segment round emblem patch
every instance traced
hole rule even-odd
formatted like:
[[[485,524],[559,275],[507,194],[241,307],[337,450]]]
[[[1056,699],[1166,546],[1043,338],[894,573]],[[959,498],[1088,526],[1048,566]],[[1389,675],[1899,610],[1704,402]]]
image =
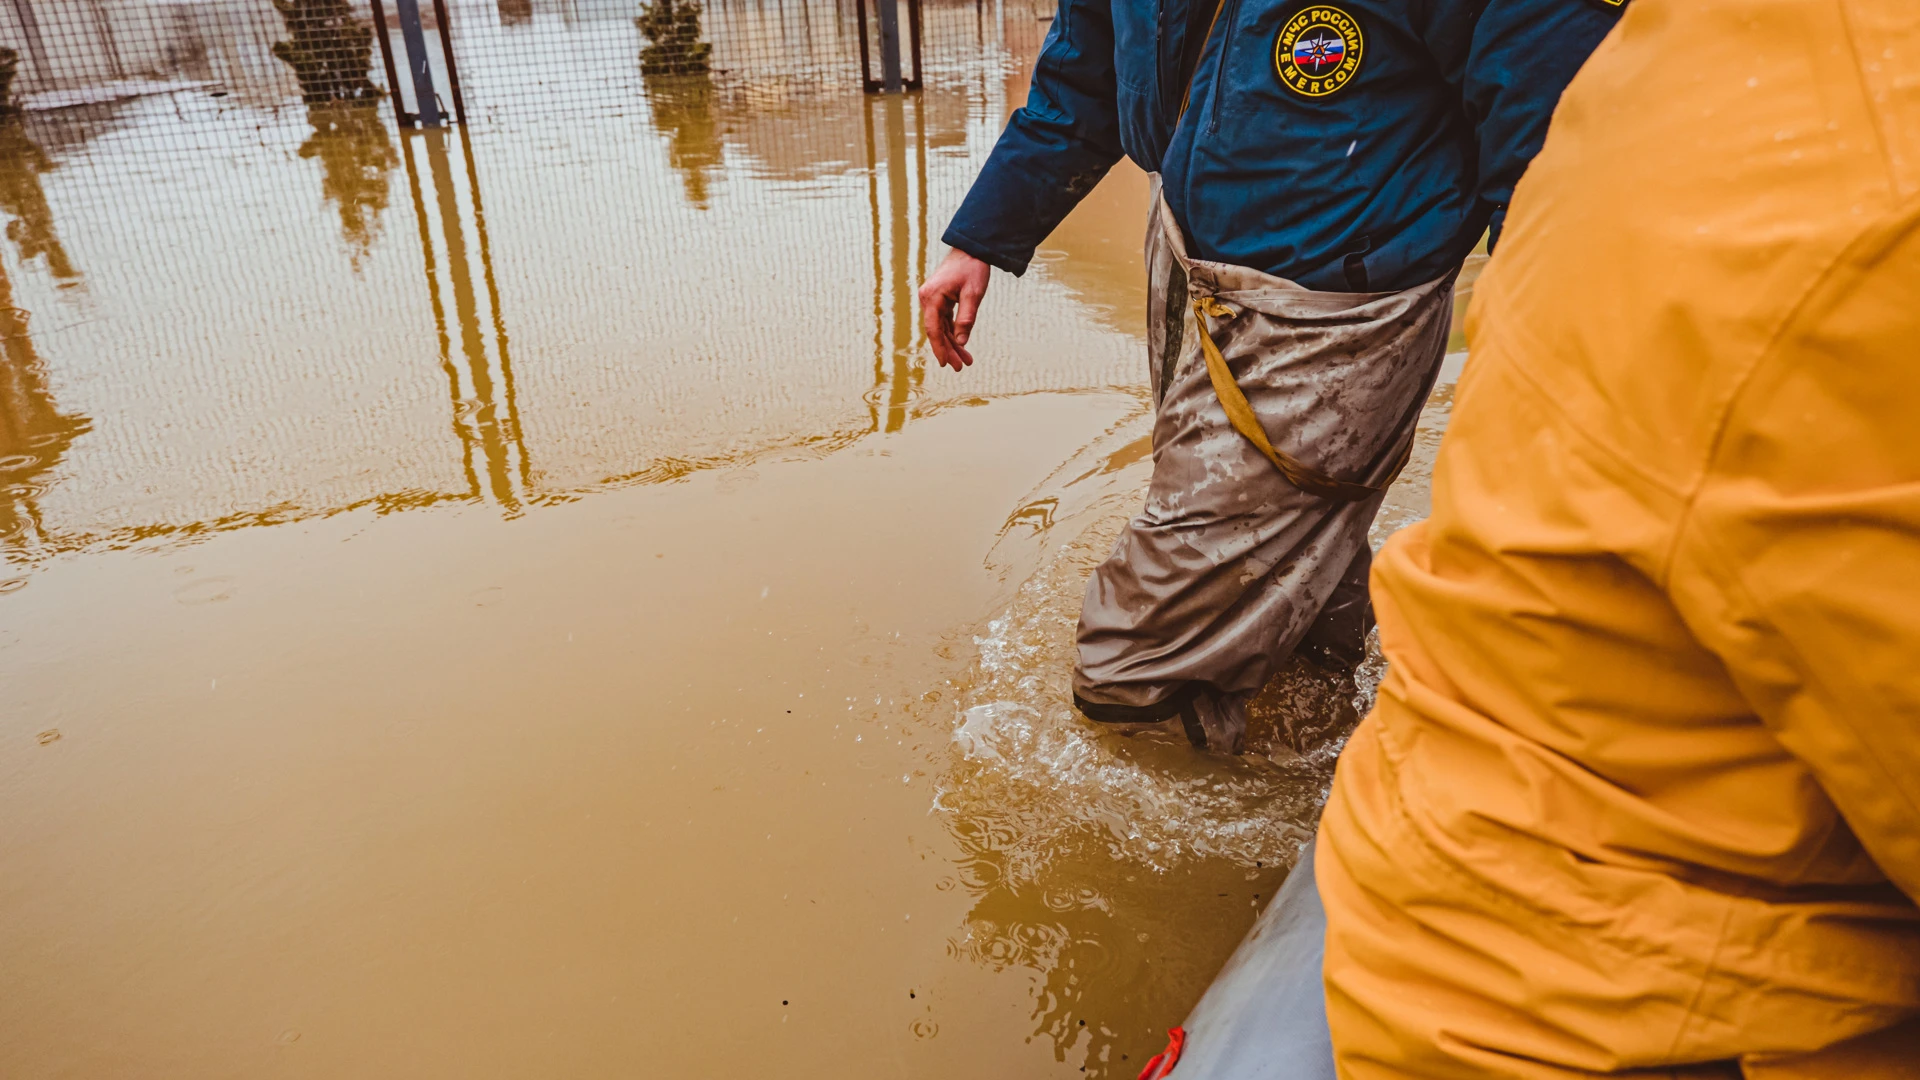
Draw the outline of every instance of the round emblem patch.
[[[1325,97],[1345,87],[1358,72],[1363,56],[1363,36],[1356,20],[1341,8],[1316,3],[1303,8],[1285,21],[1276,39],[1274,58],[1280,81],[1291,90],[1305,97]]]

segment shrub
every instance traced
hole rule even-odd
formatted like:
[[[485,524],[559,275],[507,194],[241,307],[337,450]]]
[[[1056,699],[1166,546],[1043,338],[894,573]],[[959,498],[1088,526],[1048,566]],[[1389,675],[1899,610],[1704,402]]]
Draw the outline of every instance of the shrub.
[[[17,51],[0,45],[0,116],[14,111],[14,105],[11,94],[11,87],[18,70],[19,56]]]
[[[676,75],[706,73],[710,68],[711,44],[700,41],[702,8],[697,0],[655,0],[642,5],[641,15],[634,21],[648,43],[639,53],[643,75]]]
[[[292,68],[306,105],[319,105],[376,98],[381,93],[368,78],[372,47],[372,29],[354,16],[346,0],[273,0],[292,39],[274,43],[272,53]]]

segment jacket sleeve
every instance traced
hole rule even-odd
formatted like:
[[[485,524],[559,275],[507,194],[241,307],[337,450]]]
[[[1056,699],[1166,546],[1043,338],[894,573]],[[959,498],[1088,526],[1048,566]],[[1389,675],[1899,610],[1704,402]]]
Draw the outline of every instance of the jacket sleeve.
[[[1037,61],[1027,101],[1012,117],[945,233],[944,243],[1017,275],[1025,271],[1036,248],[1122,155],[1118,129],[1111,0],[1063,0]]]
[[[1803,763],[1882,872],[1909,896],[1920,902],[1920,588],[1920,444],[1912,435],[1914,415],[1920,414],[1920,366],[1913,364],[1913,341],[1920,310],[1920,236],[1909,210],[1903,223],[1853,246],[1807,299],[1742,386],[1722,426],[1716,452],[1675,545],[1667,587],[1691,629],[1718,654],[1751,706],[1787,750]]]
[[[1599,0],[1488,0],[1475,25],[1461,88],[1464,111],[1477,132],[1478,151],[1475,219],[1487,221],[1490,250],[1498,241],[1508,203],[1525,168],[1543,145],[1550,118],[1565,87],[1619,18]]]

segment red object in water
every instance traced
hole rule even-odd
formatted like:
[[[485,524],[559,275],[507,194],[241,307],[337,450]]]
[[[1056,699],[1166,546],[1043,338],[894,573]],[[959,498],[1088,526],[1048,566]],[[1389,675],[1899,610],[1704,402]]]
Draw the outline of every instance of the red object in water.
[[[1171,1074],[1183,1051],[1186,1033],[1182,1027],[1169,1028],[1169,1042],[1166,1050],[1150,1059],[1139,1075],[1138,1080],[1159,1080]]]

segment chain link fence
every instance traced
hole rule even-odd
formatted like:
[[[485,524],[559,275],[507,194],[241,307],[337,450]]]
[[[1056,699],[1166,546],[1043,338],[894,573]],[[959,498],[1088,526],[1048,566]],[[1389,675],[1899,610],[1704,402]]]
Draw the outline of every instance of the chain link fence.
[[[920,0],[921,91],[867,94],[858,0],[577,0],[421,0],[411,52],[395,0],[0,0],[0,555],[9,558],[336,513],[477,500],[515,509],[604,485],[667,476],[769,447],[830,445],[903,428],[950,403],[930,395],[913,291],[939,255],[938,235],[1015,103],[1052,13],[1025,0]],[[1084,282],[997,300],[1006,336],[1042,359],[999,366],[966,384],[970,396],[1118,385],[1132,369],[1134,347],[1101,320],[1132,323],[1133,303],[1093,273]],[[407,58],[425,57],[429,95],[468,122],[447,130],[406,130],[401,114],[422,111]],[[1091,299],[1084,310],[1058,304],[1061,287]],[[876,0],[864,2],[870,50]]]
[[[587,112],[644,114],[653,95],[665,94],[669,111],[686,95],[689,78],[720,93],[761,97],[858,91],[863,85],[861,38],[876,42],[879,4],[860,0],[519,0],[459,0],[418,6],[421,37],[410,51],[400,3],[391,0],[0,0],[0,92],[13,110],[86,132],[116,105],[161,97],[185,127],[259,128],[281,111],[389,102],[401,112],[421,111],[408,60],[419,53],[439,111],[454,112],[456,86],[475,127],[514,125]],[[1005,0],[884,0],[902,7],[901,25],[918,24],[923,72],[929,85],[954,84],[1012,43],[1030,21],[1043,28],[1053,0],[1019,0],[1011,12]]]

